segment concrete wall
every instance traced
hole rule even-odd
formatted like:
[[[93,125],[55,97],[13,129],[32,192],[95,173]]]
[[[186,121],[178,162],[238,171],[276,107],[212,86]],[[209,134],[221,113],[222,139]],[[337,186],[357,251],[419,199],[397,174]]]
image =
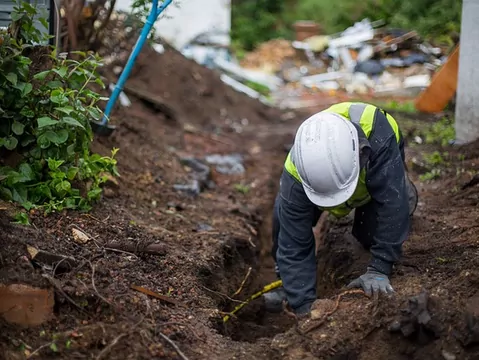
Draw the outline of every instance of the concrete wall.
[[[229,32],[231,25],[231,0],[173,0],[173,3],[164,11],[168,18],[162,17],[156,22],[155,27],[158,31],[158,34],[177,48],[184,46],[190,39],[203,32],[213,30],[219,30]],[[129,11],[133,0],[118,0],[115,9]]]
[[[458,85],[456,100],[456,117],[455,121],[456,133],[456,144],[462,144],[467,143],[475,140],[479,138],[479,42],[479,0],[463,0],[460,46]]]

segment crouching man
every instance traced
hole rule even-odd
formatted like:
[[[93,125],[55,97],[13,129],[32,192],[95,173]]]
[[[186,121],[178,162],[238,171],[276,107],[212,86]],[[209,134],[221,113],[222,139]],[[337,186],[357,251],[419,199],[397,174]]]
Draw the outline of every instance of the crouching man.
[[[274,205],[273,232],[273,247],[272,254],[276,264],[277,274],[283,283],[283,287],[264,295],[265,309],[274,312],[281,311],[283,300],[287,300],[289,307],[300,317],[309,314],[311,306],[316,299],[316,262],[313,229],[324,210],[339,218],[346,216],[355,208],[355,215],[352,234],[372,256],[363,275],[351,282],[348,287],[362,288],[367,295],[380,292],[393,293],[389,277],[394,263],[400,258],[403,244],[408,235],[410,219],[417,206],[417,190],[407,176],[403,140],[398,124],[392,116],[376,106],[362,103],[339,103],[306,119],[297,130],[292,148],[286,159],[280,181],[280,189]]]

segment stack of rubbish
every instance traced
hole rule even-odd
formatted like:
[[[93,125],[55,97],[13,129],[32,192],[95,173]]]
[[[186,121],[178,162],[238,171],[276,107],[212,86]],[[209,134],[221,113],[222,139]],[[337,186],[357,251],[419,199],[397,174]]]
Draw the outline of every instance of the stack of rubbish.
[[[278,59],[271,59],[271,55],[260,55],[265,53],[261,46],[241,64],[250,68],[254,65],[259,69],[269,68],[264,64],[275,63],[274,74],[283,81],[291,92],[301,89],[311,91],[336,92],[341,91],[350,94],[365,94],[373,96],[387,96],[391,95],[413,97],[430,84],[431,75],[445,62],[445,49],[434,47],[423,41],[416,32],[385,28],[381,21],[373,22],[365,19],[340,33],[333,35],[316,35],[301,41],[291,41],[291,47],[296,50],[295,54],[291,53]],[[279,66],[277,60],[284,61]]]

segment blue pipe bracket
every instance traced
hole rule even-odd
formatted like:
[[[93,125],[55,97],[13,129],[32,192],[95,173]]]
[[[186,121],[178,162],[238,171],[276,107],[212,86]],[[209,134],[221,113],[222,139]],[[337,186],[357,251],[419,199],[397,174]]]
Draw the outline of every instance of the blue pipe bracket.
[[[145,24],[142,29],[141,33],[134,47],[115,87],[105,109],[103,118],[100,125],[105,125],[108,121],[110,115],[118,98],[121,93],[134,65],[153,26],[161,13],[172,3],[172,0],[166,0],[162,2],[160,6],[158,6],[158,0],[152,0],[152,7],[148,16]]]

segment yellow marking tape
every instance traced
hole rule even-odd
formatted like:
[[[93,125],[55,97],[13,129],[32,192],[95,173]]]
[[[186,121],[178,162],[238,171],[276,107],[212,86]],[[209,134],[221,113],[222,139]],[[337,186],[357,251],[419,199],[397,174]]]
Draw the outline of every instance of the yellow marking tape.
[[[231,315],[233,315],[243,308],[245,306],[250,302],[256,299],[262,295],[270,291],[282,286],[282,280],[278,280],[274,282],[267,285],[263,287],[263,289],[258,292],[254,294],[242,303],[235,307],[230,313],[230,314],[223,317],[223,323],[225,323],[230,319]]]

